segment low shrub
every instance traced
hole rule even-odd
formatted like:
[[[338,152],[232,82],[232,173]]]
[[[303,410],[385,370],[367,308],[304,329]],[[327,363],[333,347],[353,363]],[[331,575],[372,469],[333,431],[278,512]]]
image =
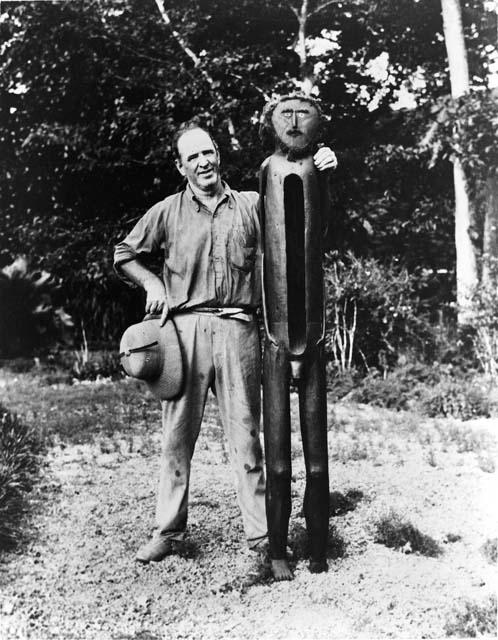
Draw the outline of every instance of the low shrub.
[[[328,399],[333,402],[338,400],[349,394],[360,384],[363,377],[355,368],[348,371],[340,371],[333,362],[328,362],[326,367]]]
[[[469,601],[464,601],[462,609],[454,611],[452,619],[446,622],[444,629],[447,636],[454,636],[467,638],[483,636],[490,637],[496,637],[497,627],[497,605],[496,596],[492,595],[483,604],[479,604]]]
[[[26,495],[31,490],[40,466],[40,455],[42,448],[42,443],[38,434],[32,429],[19,420],[16,414],[12,413],[0,404],[0,549],[12,547],[22,538],[25,514],[27,510],[26,501]]]
[[[54,304],[53,297],[60,283],[47,271],[30,269],[26,257],[20,256],[11,264],[0,270],[0,356],[9,358],[24,355],[31,355],[38,350],[47,348],[67,336],[67,331],[73,327],[73,321],[63,308]]]
[[[442,554],[442,550],[439,544],[431,537],[421,532],[411,523],[403,519],[400,515],[391,510],[387,515],[375,522],[375,542],[382,544],[390,548],[399,549],[408,552],[419,553],[425,556],[436,557]]]
[[[423,412],[430,417],[452,417],[463,420],[468,420],[479,417],[491,417],[493,406],[488,393],[481,385],[474,381],[464,378],[459,380],[449,379],[443,379],[432,388],[426,388],[422,402]]]
[[[326,341],[329,357],[342,373],[356,367],[367,371],[374,367],[385,372],[396,364],[400,354],[411,348],[423,353],[427,350],[425,343],[429,340],[430,332],[423,316],[419,311],[415,276],[394,262],[386,265],[372,258],[357,258],[351,252],[341,261],[329,254],[325,261],[325,278],[327,297],[326,308],[329,330]]]
[[[105,378],[118,379],[124,377],[124,370],[122,369],[118,352],[102,352],[92,353],[86,357],[81,357],[78,352],[75,358],[71,370],[73,377],[78,380],[96,380],[100,378]]]
[[[463,374],[451,366],[438,364],[432,365],[419,363],[402,366],[383,376],[375,370],[358,382],[356,387],[349,394],[349,398],[357,402],[398,410],[417,410],[430,417],[452,417],[463,420],[491,416],[495,410],[495,404],[491,397],[486,383],[482,383],[474,371]]]
[[[376,406],[400,410],[412,409],[423,395],[425,389],[430,388],[439,382],[443,374],[438,366],[426,365],[419,363],[399,367],[394,371],[382,376],[379,371],[375,370],[365,377],[351,393],[350,398],[355,401]]]

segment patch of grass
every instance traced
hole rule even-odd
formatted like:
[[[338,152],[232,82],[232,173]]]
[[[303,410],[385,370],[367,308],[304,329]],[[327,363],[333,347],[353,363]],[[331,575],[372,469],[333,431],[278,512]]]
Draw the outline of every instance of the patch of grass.
[[[24,522],[27,510],[26,496],[32,488],[40,467],[40,454],[43,447],[42,441],[35,431],[19,420],[18,416],[0,405],[0,550],[15,546],[23,537]]]
[[[488,563],[493,564],[497,564],[497,548],[498,538],[489,539],[482,545],[481,550]]]
[[[478,465],[481,470],[487,473],[494,473],[496,470],[496,466],[495,459],[489,454],[480,454],[478,457]]]
[[[443,446],[454,445],[459,453],[466,453],[485,454],[494,446],[491,436],[484,432],[474,430],[465,425],[453,424],[448,424],[443,421],[435,421],[435,427],[438,432]]]
[[[469,601],[464,601],[462,609],[454,611],[452,618],[446,622],[444,629],[447,636],[465,637],[463,638],[485,636],[496,637],[497,627],[497,606],[496,595],[488,597],[488,600],[481,604]]]
[[[60,384],[46,385],[40,377],[32,373],[6,377],[5,383],[0,389],[0,399],[19,415],[22,420],[37,430],[43,428],[49,443],[60,441],[73,444],[93,443],[97,437],[111,437],[115,434],[121,434],[141,432],[147,433],[155,428],[160,428],[160,404],[139,381],[128,379],[103,383],[95,382],[85,382],[78,384]]]
[[[370,440],[367,438],[358,438],[355,434],[339,442],[334,444],[334,448],[331,453],[331,458],[345,464],[349,461],[355,461],[366,460],[370,457],[375,457]]]
[[[425,457],[426,460],[429,465],[433,467],[437,467],[437,461],[435,453],[433,448],[431,447],[428,451]]]
[[[331,492],[329,495],[329,513],[330,517],[343,515],[348,512],[356,509],[357,505],[362,499],[364,495],[362,491],[353,489],[349,489],[344,495],[340,492]]]
[[[458,542],[462,540],[462,536],[460,534],[456,534],[449,532],[445,537],[444,542],[452,544]]]
[[[305,527],[298,525],[291,530],[289,537],[289,545],[292,550],[296,561],[310,557],[309,537]],[[329,529],[327,545],[327,557],[333,559],[341,558],[345,555],[346,545],[345,541],[338,533],[335,527],[331,526]]]
[[[390,548],[399,549],[419,554],[430,557],[436,557],[442,554],[442,548],[434,539],[427,535],[420,532],[418,528],[408,521],[404,520],[399,514],[391,510],[388,514],[375,522],[375,542],[382,544]]]

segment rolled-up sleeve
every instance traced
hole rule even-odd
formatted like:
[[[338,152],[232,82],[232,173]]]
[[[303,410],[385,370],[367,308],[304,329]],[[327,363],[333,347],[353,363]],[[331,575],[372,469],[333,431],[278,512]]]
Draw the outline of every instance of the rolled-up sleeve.
[[[153,206],[137,223],[128,235],[114,247],[114,268],[117,274],[124,280],[130,284],[130,280],[124,274],[121,269],[122,265],[132,260],[156,254],[164,249],[165,243],[164,207],[162,201]]]

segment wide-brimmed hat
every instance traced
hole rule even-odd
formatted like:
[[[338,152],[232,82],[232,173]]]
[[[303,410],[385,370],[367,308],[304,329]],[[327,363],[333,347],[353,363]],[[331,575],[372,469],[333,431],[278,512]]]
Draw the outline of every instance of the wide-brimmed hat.
[[[181,352],[176,327],[172,319],[168,319],[164,325],[160,328],[160,318],[156,316],[147,317],[141,322],[128,327],[121,338],[120,347],[120,357],[122,366],[128,375],[145,381],[155,396],[162,400],[169,400],[181,393],[183,379],[183,366]]]

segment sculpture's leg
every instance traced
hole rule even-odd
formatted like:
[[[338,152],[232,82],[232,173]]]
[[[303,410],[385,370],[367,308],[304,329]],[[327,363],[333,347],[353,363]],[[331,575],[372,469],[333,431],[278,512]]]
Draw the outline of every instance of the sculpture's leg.
[[[328,569],[326,558],[329,518],[329,490],[327,436],[327,409],[324,352],[322,347],[318,347],[308,352],[305,362],[303,378],[300,382],[299,391],[301,428],[306,470],[306,486],[304,500],[304,511],[310,543],[310,572],[322,572]]]
[[[292,579],[292,575],[287,561],[286,550],[289,520],[291,511],[291,456],[290,413],[288,361],[286,350],[266,340],[264,357],[263,378],[263,407],[265,454],[267,477],[266,500],[270,556],[274,577],[278,580]]]

